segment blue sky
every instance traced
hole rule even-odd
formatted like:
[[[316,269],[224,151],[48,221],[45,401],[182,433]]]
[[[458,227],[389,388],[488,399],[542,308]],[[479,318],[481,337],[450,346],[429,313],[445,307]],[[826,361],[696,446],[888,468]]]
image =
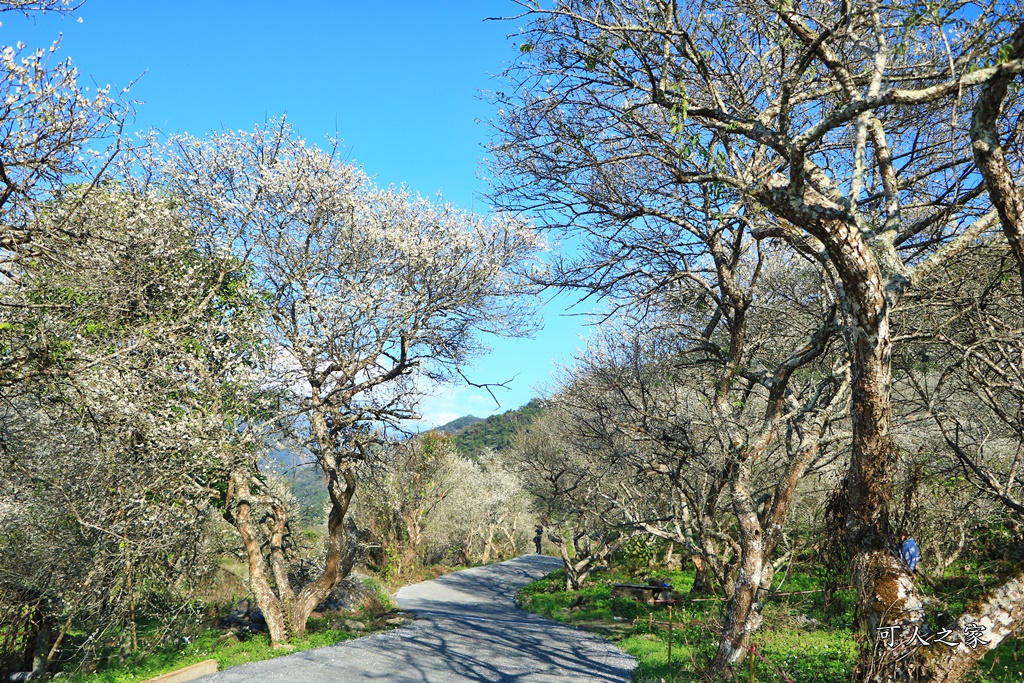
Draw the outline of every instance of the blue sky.
[[[380,185],[404,184],[421,195],[432,197],[440,191],[448,201],[481,212],[488,211],[481,166],[491,110],[479,92],[499,88],[494,78],[516,56],[515,21],[482,21],[486,17],[517,14],[517,5],[506,0],[393,1],[389,2],[312,1],[295,4],[262,1],[241,3],[186,0],[171,3],[134,0],[88,0],[73,16],[45,15],[26,19],[13,13],[1,14],[0,43],[44,47],[63,34],[58,58],[71,57],[81,73],[80,85],[124,87],[135,81],[129,97],[140,101],[132,130],[157,128],[166,133],[188,132],[198,136],[217,129],[249,129],[265,119],[285,115],[307,141],[321,143],[336,132],[343,140],[346,158],[362,167]],[[431,427],[470,412],[480,417],[519,406],[537,394],[536,387],[550,382],[555,360],[570,361],[586,332],[579,317],[560,316],[574,299],[565,295],[544,307],[544,330],[531,340],[487,339],[494,351],[469,370],[475,382],[511,381],[511,390],[495,390],[500,406],[483,390],[463,386],[444,389],[423,404],[424,424]]]

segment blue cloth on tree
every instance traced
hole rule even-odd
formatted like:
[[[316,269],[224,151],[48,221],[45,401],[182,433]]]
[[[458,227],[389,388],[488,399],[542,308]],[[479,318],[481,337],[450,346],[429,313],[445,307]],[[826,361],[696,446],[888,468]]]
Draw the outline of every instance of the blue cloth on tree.
[[[901,550],[901,556],[906,565],[911,571],[915,571],[920,559],[920,549],[914,538],[910,537],[903,544]]]

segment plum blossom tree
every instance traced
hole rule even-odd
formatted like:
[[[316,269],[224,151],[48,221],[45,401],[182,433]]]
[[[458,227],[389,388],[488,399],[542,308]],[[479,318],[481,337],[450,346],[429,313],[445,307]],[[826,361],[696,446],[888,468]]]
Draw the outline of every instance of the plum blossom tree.
[[[100,88],[91,96],[78,86],[76,70],[68,59],[53,64],[59,41],[45,48],[31,48],[20,42],[0,47],[0,246],[3,250],[1,263],[25,257],[57,257],[56,245],[51,242],[47,250],[34,243],[43,229],[70,239],[75,236],[67,225],[38,221],[38,206],[64,193],[69,183],[77,183],[87,188],[95,188],[122,145],[121,131],[133,107],[105,87]],[[54,0],[6,0],[0,3],[0,11],[47,11],[70,12],[80,4]],[[89,192],[78,191],[70,195],[83,201]]]
[[[69,60],[57,61],[58,44],[35,50],[20,43],[0,48],[0,453],[0,515],[4,532],[0,537],[0,622],[5,652],[21,649],[25,666],[42,675],[65,656],[66,635],[74,625],[88,634],[78,653],[85,659],[112,630],[130,634],[130,648],[137,648],[136,611],[154,599],[181,598],[201,565],[204,525],[210,505],[210,423],[189,367],[199,355],[222,359],[221,381],[233,381],[228,365],[238,370],[250,312],[260,310],[260,300],[249,297],[239,262],[176,219],[166,198],[136,193],[113,179],[111,163],[123,147],[122,128],[132,106],[104,87],[88,95]],[[82,3],[65,0],[8,0],[0,3],[0,12],[72,11]]]
[[[621,478],[616,475],[620,468],[594,452],[593,445],[579,435],[571,413],[559,410],[547,412],[531,424],[530,428],[517,434],[504,458],[507,467],[519,477],[526,492],[531,499],[533,510],[540,524],[546,528],[546,537],[558,550],[566,575],[566,590],[578,591],[597,567],[621,547],[626,540],[628,531],[620,507],[613,501]]]
[[[725,314],[727,330],[715,331],[715,309],[707,289],[680,282],[664,300],[649,299],[646,315],[641,320],[608,320],[590,339],[587,352],[567,374],[557,398],[580,450],[600,459],[619,483],[606,499],[616,505],[628,526],[642,533],[671,540],[690,552],[704,585],[713,573],[729,598],[719,651],[711,667],[723,667],[741,656],[761,623],[762,596],[770,589],[777,566],[785,565],[785,555],[775,559],[801,478],[835,463],[847,441],[848,364],[836,339],[835,309],[828,285],[815,266],[773,256],[774,248],[759,244],[756,273],[743,288],[743,315]]]
[[[527,265],[540,243],[526,223],[501,213],[484,219],[446,204],[415,198],[404,189],[376,189],[357,167],[339,162],[336,148],[325,152],[297,138],[285,121],[274,121],[249,133],[222,133],[203,140],[185,136],[170,139],[141,164],[154,172],[140,178],[141,186],[163,191],[173,198],[180,219],[233,248],[253,269],[252,283],[267,299],[266,340],[273,350],[261,382],[278,397],[265,425],[272,425],[321,468],[330,500],[324,567],[318,576],[303,586],[293,586],[280,548],[288,514],[254,479],[254,454],[231,449],[222,455],[229,474],[223,500],[226,518],[237,528],[247,551],[251,586],[267,619],[275,646],[304,631],[307,617],[353,565],[356,541],[348,517],[357,482],[355,466],[389,429],[416,415],[418,377],[445,381],[458,375],[469,358],[482,347],[476,336],[481,331],[516,334],[527,330],[528,309],[512,299],[518,285],[514,271]],[[254,506],[266,506],[275,522],[265,545],[253,520]]]
[[[417,437],[384,444],[371,460],[362,463],[359,474],[364,484],[365,495],[359,503],[361,516],[373,537],[373,543],[379,551],[373,554],[377,570],[388,579],[398,576],[421,560],[426,536],[425,529],[458,482],[456,472],[458,458],[452,436],[441,432],[429,432]]]
[[[397,576],[415,563],[435,564],[440,563],[474,564],[517,555],[532,519],[528,517],[528,502],[518,479],[504,467],[496,455],[485,453],[478,458],[470,459],[457,454],[452,435],[434,431],[407,439],[386,444],[376,451],[373,458],[359,464],[359,477],[364,486],[357,500],[357,522],[372,534],[368,564],[387,577]]]
[[[496,454],[485,452],[476,461],[458,457],[452,470],[456,484],[440,502],[433,519],[428,522],[427,531],[435,556],[441,559],[449,558],[464,564],[485,563],[518,555],[525,546],[534,521],[529,506],[529,501],[520,481],[505,465]]]

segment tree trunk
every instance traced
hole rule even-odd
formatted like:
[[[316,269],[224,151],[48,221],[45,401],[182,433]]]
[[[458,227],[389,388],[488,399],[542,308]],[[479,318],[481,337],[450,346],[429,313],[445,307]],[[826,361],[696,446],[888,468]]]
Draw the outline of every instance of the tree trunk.
[[[569,555],[568,544],[565,539],[549,534],[549,538],[558,548],[566,574],[566,591],[577,591],[589,577],[597,566],[620,548],[624,540],[620,537],[611,543],[597,541],[597,549],[589,540],[581,547],[581,537],[575,537],[573,557]]]
[[[237,473],[232,476],[230,492],[234,491],[234,500],[229,500],[224,515],[226,520],[234,525],[240,536],[247,556],[248,564],[249,585],[266,622],[270,634],[272,647],[279,648],[287,643],[290,635],[282,602],[274,592],[266,576],[266,567],[259,536],[251,519],[252,505],[249,486],[244,473]]]
[[[48,655],[52,649],[53,638],[54,618],[44,612],[38,603],[29,619],[29,627],[23,634],[24,649],[22,653],[23,666],[31,672],[33,679],[41,678],[45,676],[52,660]]]
[[[695,595],[703,595],[713,593],[713,587],[712,582],[713,578],[713,574],[709,563],[705,562],[701,556],[696,554],[691,556],[691,560],[695,568],[695,578],[690,590],[690,594]]]
[[[491,555],[493,548],[493,542],[495,531],[495,525],[491,524],[488,527],[488,533],[480,563],[487,565],[490,561]]]
[[[761,614],[761,604],[757,599],[761,584],[764,560],[759,543],[755,543],[754,547],[746,548],[739,566],[736,582],[730,602],[717,653],[708,667],[708,673],[712,676],[720,675],[730,665],[742,663],[747,655],[752,635],[760,626],[763,620]]]
[[[559,544],[560,553],[566,575],[566,591],[575,591],[579,589],[579,582],[575,570],[575,566],[565,549],[565,544]]]
[[[866,636],[854,674],[855,681],[884,680],[897,672],[874,672],[873,651],[878,627],[894,623],[920,627],[924,621],[923,609],[911,575],[893,550],[889,514],[896,450],[891,431],[891,339],[888,314],[889,302],[881,269],[863,233],[850,215],[843,209],[809,189],[801,188],[798,196],[790,186],[773,183],[757,194],[770,209],[820,239],[840,277],[848,320],[848,342],[852,356],[852,420],[853,434],[850,466],[845,483],[845,541],[851,558],[853,583],[858,592],[857,625]],[[805,204],[805,194],[816,203]]]
[[[291,585],[288,575],[284,552],[284,538],[287,525],[287,513],[284,507],[276,501],[271,505],[272,521],[269,542],[269,557],[276,591],[276,596],[279,601],[281,611],[285,619],[285,630],[290,635],[295,634],[295,623],[289,621],[295,600],[295,593]],[[268,618],[268,628],[271,623]],[[283,645],[283,641],[278,645]]]
[[[282,551],[283,536],[286,520],[284,508],[272,500],[263,501],[272,509],[273,521],[269,541],[269,557],[274,576],[274,587],[267,578],[267,562],[258,532],[251,518],[253,501],[245,473],[235,473],[232,477],[224,516],[236,529],[241,537],[248,561],[249,586],[266,621],[273,648],[286,647],[291,636],[304,636],[308,616],[329,594],[339,580],[349,574],[355,561],[358,539],[354,523],[334,505],[328,519],[327,559],[323,574],[296,594],[289,581]]]
[[[828,228],[826,245],[842,279],[851,324],[850,339],[852,347],[852,409],[853,435],[850,467],[845,484],[846,504],[845,535],[852,568],[852,582],[858,593],[857,625],[868,636],[861,648],[854,680],[888,680],[899,674],[895,670],[877,671],[873,644],[879,627],[895,623],[918,627],[924,624],[924,612],[911,574],[894,549],[893,531],[890,527],[889,506],[892,495],[892,477],[896,462],[896,450],[891,431],[891,344],[886,293],[880,269],[857,227],[837,220]],[[906,662],[893,665],[903,667]]]
[[[407,540],[406,548],[402,552],[398,574],[400,574],[406,569],[416,565],[422,539],[421,529],[422,525],[421,513],[417,510],[403,516],[403,521],[406,528]]]
[[[945,637],[947,641],[960,643],[956,648],[943,644],[933,644],[923,658],[922,680],[932,683],[955,683],[986,654],[1015,633],[1024,616],[1024,566],[1019,566],[1016,575],[989,593],[976,608],[960,617],[953,634]],[[971,624],[976,633],[979,626],[982,630],[978,643],[973,648],[965,644],[965,634]]]
[[[508,552],[503,554],[501,558],[514,557],[519,554],[516,542],[515,535],[516,529],[514,523],[512,528],[502,527],[502,531],[507,540]]]
[[[1009,85],[1014,79],[1014,75],[1001,75],[992,79],[982,88],[974,108],[970,132],[975,160],[984,179],[990,200],[999,215],[1005,237],[1018,266],[1023,297],[1024,293],[1024,198],[1015,183],[1012,171],[1000,141],[999,117]],[[1024,55],[1024,24],[1020,24],[1011,38],[1009,59],[1016,59]]]
[[[760,587],[752,582],[756,577],[748,571],[761,569],[754,560],[750,567],[741,567],[726,617],[725,624],[715,657],[708,666],[708,672],[711,677],[720,676],[728,666],[741,664],[751,646],[751,638],[761,626],[763,619],[761,615],[761,603],[756,599]]]
[[[552,537],[551,540],[557,545],[566,575],[566,590],[572,592],[578,591],[589,574],[588,568],[589,562],[589,558],[584,558],[578,562],[574,561],[579,557],[577,552],[577,558],[570,557],[567,544],[564,539]]]
[[[723,589],[723,596],[727,599],[731,599],[735,591],[737,584],[740,560],[740,554],[738,553],[732,557],[722,570],[722,575],[720,578],[720,583]]]
[[[728,666],[741,663],[746,657],[753,632],[759,628],[762,622],[760,603],[757,599],[758,593],[765,581],[765,539],[750,492],[750,461],[755,458],[756,453],[747,453],[745,458],[737,467],[732,488],[734,512],[740,528],[740,554],[734,587],[729,604],[726,620],[716,655],[708,667],[708,672],[712,677],[722,674]],[[765,435],[758,450],[763,450],[771,439],[771,435]]]
[[[295,635],[303,635],[309,615],[330,593],[338,582],[349,574],[355,562],[358,544],[357,532],[353,521],[346,516],[355,490],[356,481],[349,461],[345,459],[351,454],[337,452],[334,436],[328,426],[327,414],[330,409],[321,403],[318,389],[313,392],[313,410],[311,416],[311,424],[319,446],[318,463],[325,475],[331,507],[328,519],[327,547],[324,569],[320,576],[305,586],[298,594],[290,613]]]
[[[854,680],[888,680],[896,671],[875,672],[880,678],[868,676],[875,664],[872,644],[880,626],[897,623],[919,626],[924,623],[924,614],[912,575],[894,550],[893,531],[890,527],[889,506],[892,494],[892,476],[896,461],[896,450],[891,431],[891,345],[886,296],[880,270],[854,226],[845,225],[835,229],[838,237],[833,258],[840,270],[853,325],[851,333],[853,350],[852,387],[853,438],[850,467],[845,484],[847,509],[845,519],[846,542],[852,561],[852,582],[858,593],[857,624],[868,633],[867,645],[861,647]]]
[[[48,657],[49,652],[53,643],[53,630],[55,623],[51,617],[45,617],[39,627],[35,635],[34,650],[31,665],[31,674],[33,679],[40,679],[45,677],[49,666],[50,661]]]
[[[330,593],[338,582],[349,575],[357,559],[358,533],[354,521],[336,508],[332,508],[328,522],[328,545],[327,560],[324,571],[320,577],[303,588],[295,602],[292,613],[295,635],[302,636],[305,632],[306,624],[310,614]]]

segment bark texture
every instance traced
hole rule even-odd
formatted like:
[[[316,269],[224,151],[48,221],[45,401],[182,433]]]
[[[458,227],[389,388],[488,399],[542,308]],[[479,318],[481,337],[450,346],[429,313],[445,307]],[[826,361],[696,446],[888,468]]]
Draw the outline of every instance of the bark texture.
[[[1000,139],[999,115],[1010,84],[1016,76],[1008,74],[1002,74],[993,78],[982,88],[975,106],[970,130],[975,161],[985,180],[986,189],[994,207],[998,212],[1005,236],[1016,261],[1021,277],[1022,296],[1024,296],[1024,198],[1014,181],[1012,172]],[[1024,23],[1015,32],[1011,40],[1008,58],[1017,59],[1024,55]]]
[[[308,616],[328,595],[337,583],[348,575],[354,564],[358,539],[353,523],[345,518],[345,511],[333,504],[328,520],[327,553],[324,571],[313,581],[296,592],[288,573],[283,551],[284,532],[287,522],[286,512],[276,499],[253,494],[244,473],[235,473],[228,491],[224,518],[237,529],[247,556],[249,583],[257,603],[265,618],[273,647],[278,648],[286,645],[291,637],[304,635]],[[266,540],[252,517],[253,509],[259,503],[271,508],[271,532]],[[352,499],[350,495],[340,498],[346,505]]]
[[[765,583],[766,550],[761,526],[751,499],[749,488],[750,471],[749,464],[744,463],[740,468],[733,486],[733,500],[734,512],[739,523],[741,552],[736,580],[717,654],[709,666],[709,673],[716,674],[722,672],[728,665],[742,662],[749,648],[752,635],[762,624],[761,609],[758,594],[763,585],[770,585],[770,571]]]
[[[853,433],[850,466],[846,481],[845,539],[852,562],[852,582],[858,592],[857,625],[872,638],[876,627],[896,622],[918,625],[923,623],[924,612],[911,575],[893,550],[889,515],[896,450],[892,435],[891,382],[891,340],[886,282],[875,255],[858,225],[838,206],[819,196],[806,204],[803,195],[793,195],[788,187],[766,187],[760,197],[773,211],[807,230],[822,243],[840,278],[848,320],[848,340],[852,353],[852,419]],[[860,680],[883,680],[893,672],[881,672],[882,678],[873,679],[866,676],[875,669],[870,648],[862,648],[855,675]]]
[[[1020,631],[1020,625],[1024,619],[1024,567],[1018,567],[1016,575],[989,593],[959,619],[953,634],[946,637],[952,642],[960,642],[959,646],[954,648],[941,644],[931,646],[925,657],[923,667],[923,678],[931,683],[953,683],[974,667],[982,657],[1012,635]],[[965,630],[972,624],[980,625],[984,630],[977,646],[972,648],[965,644]]]

